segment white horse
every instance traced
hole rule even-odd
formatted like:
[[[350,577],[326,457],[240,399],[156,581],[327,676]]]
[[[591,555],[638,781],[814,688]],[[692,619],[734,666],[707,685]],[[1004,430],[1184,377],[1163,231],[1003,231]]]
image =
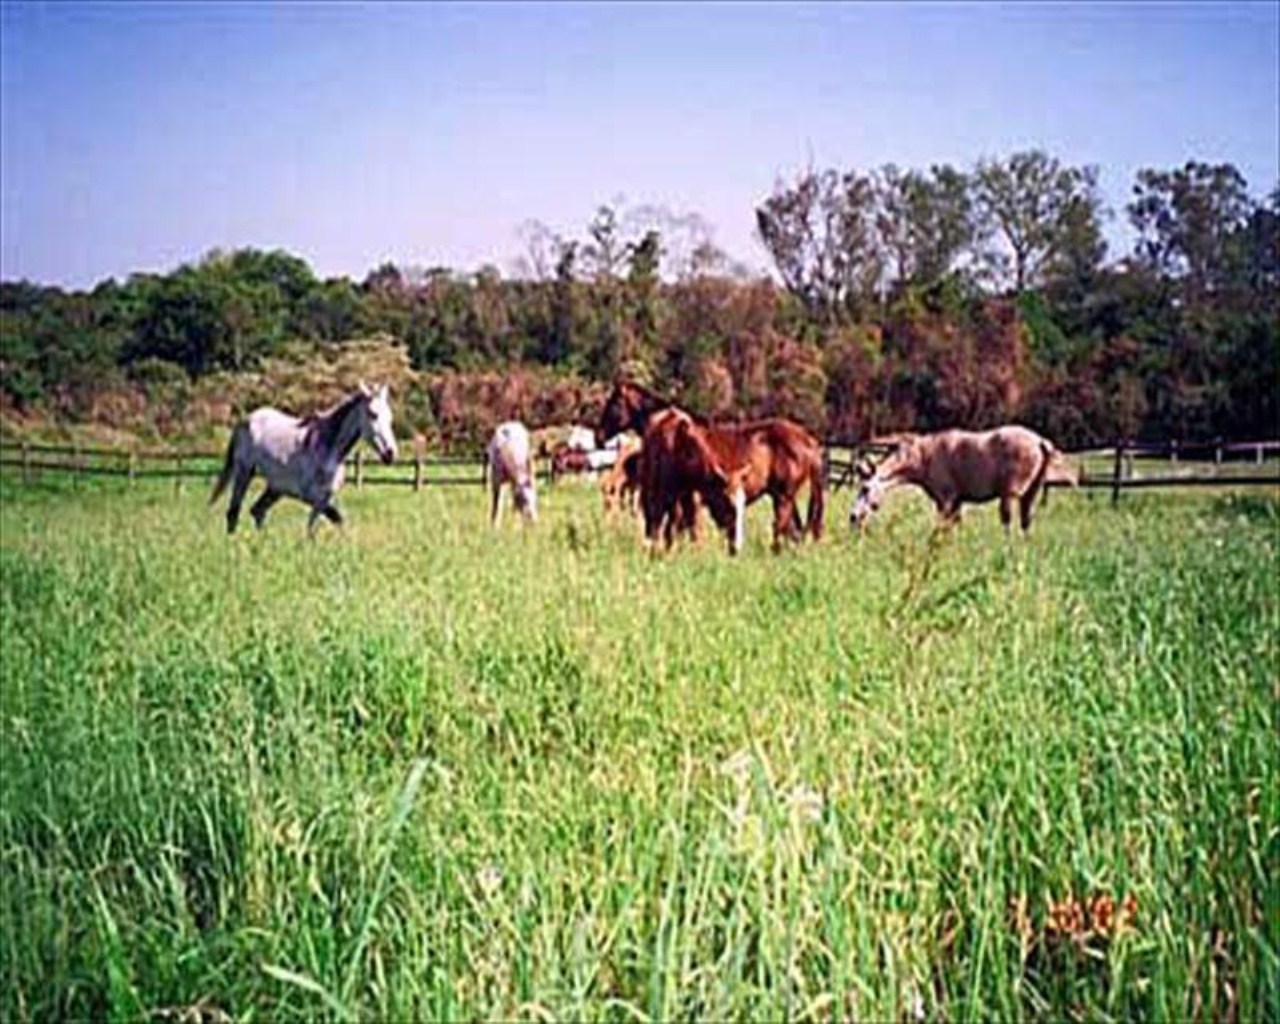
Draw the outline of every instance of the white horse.
[[[497,426],[487,448],[487,467],[491,493],[491,526],[497,526],[500,517],[502,489],[509,482],[512,488],[516,508],[531,522],[537,522],[537,500],[532,463],[530,438],[527,429],[520,422],[510,421]]]
[[[393,462],[397,454],[387,384],[373,391],[361,381],[358,391],[327,411],[301,419],[267,406],[255,410],[234,428],[220,475],[209,500],[212,505],[231,482],[232,493],[226,517],[228,534],[236,529],[244,496],[255,473],[262,473],[268,485],[249,510],[257,526],[261,527],[269,510],[284,496],[294,497],[312,506],[307,533],[313,537],[321,515],[340,526],[344,520],[332,502],[344,479],[344,460],[361,437],[371,442],[384,464]]]

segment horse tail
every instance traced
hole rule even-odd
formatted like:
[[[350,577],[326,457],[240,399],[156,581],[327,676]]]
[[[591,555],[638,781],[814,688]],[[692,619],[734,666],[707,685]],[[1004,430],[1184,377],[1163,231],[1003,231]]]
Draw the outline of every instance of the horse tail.
[[[1042,440],[1041,449],[1045,456],[1038,477],[1042,485],[1042,503],[1047,500],[1048,482],[1066,482],[1074,488],[1079,488],[1080,473],[1078,468],[1065,462],[1063,453],[1050,442]]]
[[[216,502],[232,479],[235,467],[235,455],[239,442],[245,431],[244,424],[239,424],[233,431],[227,447],[223,465],[213,489],[209,501],[211,505]]]
[[[1036,473],[1029,487],[1029,491],[1033,495],[1040,493],[1041,505],[1047,500],[1047,482],[1049,467],[1057,452],[1056,448],[1049,442],[1042,439],[1040,445],[1043,457]]]
[[[822,458],[819,456],[812,461],[809,473],[810,492],[807,522],[807,529],[815,541],[821,539],[822,534],[825,503],[824,489],[825,485],[825,476]]]

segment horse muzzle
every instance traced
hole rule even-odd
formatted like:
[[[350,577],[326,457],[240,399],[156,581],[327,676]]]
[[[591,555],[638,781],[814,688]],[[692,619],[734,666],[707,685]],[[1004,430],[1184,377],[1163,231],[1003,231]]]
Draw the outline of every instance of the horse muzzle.
[[[388,448],[379,451],[378,454],[381,460],[384,465],[388,465],[393,464],[397,456],[396,448]]]

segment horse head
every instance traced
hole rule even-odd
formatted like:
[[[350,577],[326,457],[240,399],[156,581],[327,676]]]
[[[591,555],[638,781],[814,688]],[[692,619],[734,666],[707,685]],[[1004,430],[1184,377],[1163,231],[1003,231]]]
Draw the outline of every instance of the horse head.
[[[375,449],[383,463],[388,464],[393,462],[397,456],[397,445],[392,426],[392,413],[389,401],[389,386],[385,383],[373,390],[361,380],[358,387],[365,400],[362,405],[361,434]]]
[[[623,379],[617,381],[605,404],[599,424],[598,435],[607,440],[627,429],[642,433],[648,418],[651,413],[670,404],[666,400],[633,381]]]
[[[855,471],[861,482],[850,513],[850,523],[853,528],[860,530],[868,518],[879,509],[892,481],[902,473],[912,462],[914,449],[914,435],[894,435],[886,441],[897,444],[892,452],[877,464],[864,455],[855,465]]]

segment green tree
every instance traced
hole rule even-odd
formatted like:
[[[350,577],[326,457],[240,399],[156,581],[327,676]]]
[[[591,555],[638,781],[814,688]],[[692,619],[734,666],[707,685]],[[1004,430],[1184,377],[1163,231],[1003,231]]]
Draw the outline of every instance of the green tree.
[[[1102,203],[1097,188],[1097,169],[1068,167],[1041,150],[1019,152],[1002,161],[980,160],[975,175],[977,204],[984,226],[1003,242],[1008,252],[990,248],[985,255],[997,277],[1003,277],[1012,262],[1011,286],[1017,293],[1040,284],[1046,269],[1068,256],[1075,244],[1075,259],[1090,251],[1086,240],[1101,236],[1096,224],[1102,213]]]
[[[1231,241],[1247,224],[1252,208],[1244,176],[1231,164],[1211,165],[1191,160],[1181,168],[1168,171],[1143,169],[1138,172],[1128,213],[1139,234],[1136,255],[1156,270],[1181,281],[1187,301],[1198,302],[1226,286],[1231,274]]]
[[[811,315],[822,322],[837,322],[867,305],[874,298],[884,268],[875,223],[876,191],[871,179],[852,171],[841,175],[831,169],[820,174],[809,170],[791,188],[780,185],[756,210],[757,228],[760,239],[768,251],[786,287],[804,303]]]
[[[916,171],[903,172],[891,164],[883,167],[876,176],[877,206],[876,228],[897,286],[935,284],[956,270],[964,257],[976,249],[977,223],[970,183],[967,176],[948,165],[934,165],[927,174]]]

